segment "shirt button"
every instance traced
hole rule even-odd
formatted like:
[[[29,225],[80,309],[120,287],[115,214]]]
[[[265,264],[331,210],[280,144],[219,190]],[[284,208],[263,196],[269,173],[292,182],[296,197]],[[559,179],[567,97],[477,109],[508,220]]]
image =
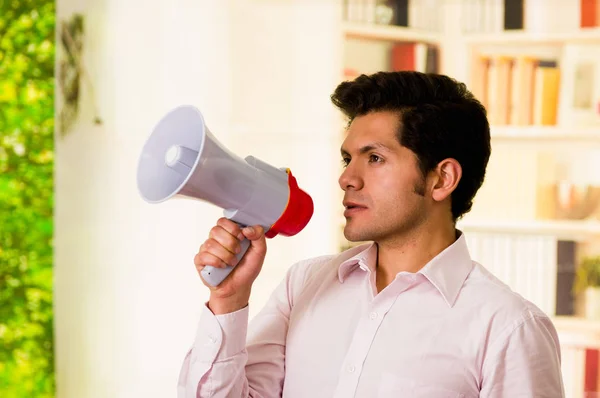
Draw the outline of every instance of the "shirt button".
[[[208,338],[210,342],[214,344],[215,342],[216,344],[216,339],[213,335],[209,335]]]
[[[349,365],[347,369],[348,372],[350,373],[354,373],[356,369],[355,366],[351,365]]]
[[[369,316],[369,317],[371,320],[375,320],[376,319],[378,314],[375,312],[371,312]]]

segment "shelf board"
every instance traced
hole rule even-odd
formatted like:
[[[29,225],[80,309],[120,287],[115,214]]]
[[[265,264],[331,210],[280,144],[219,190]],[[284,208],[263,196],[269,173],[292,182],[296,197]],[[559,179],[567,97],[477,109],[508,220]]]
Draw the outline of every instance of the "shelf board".
[[[560,144],[570,144],[575,143],[589,145],[600,145],[600,126],[597,128],[570,128],[550,126],[491,126],[491,137],[494,142],[499,142],[512,143],[527,142],[537,144],[553,143]]]
[[[416,42],[420,42],[432,44],[439,44],[441,40],[441,33],[432,32],[397,26],[383,25],[365,23],[343,22],[343,32],[347,38],[361,38],[374,40],[391,41]]]
[[[563,316],[554,316],[552,321],[559,335],[562,347],[563,346],[586,348],[600,348],[600,321],[596,320],[589,320],[581,317]]]
[[[600,237],[600,221],[594,220],[543,220],[521,221],[491,220],[475,220],[465,219],[457,222],[457,228],[467,232],[499,233],[518,234],[537,235],[554,236],[560,239],[566,239],[579,241],[583,241],[593,237]]]
[[[546,33],[542,33],[522,31],[506,31],[494,33],[476,34],[464,34],[463,37],[468,44],[475,45],[554,45],[590,43],[595,43],[600,44],[600,28],[588,28],[576,32],[566,33],[556,33],[550,32]]]

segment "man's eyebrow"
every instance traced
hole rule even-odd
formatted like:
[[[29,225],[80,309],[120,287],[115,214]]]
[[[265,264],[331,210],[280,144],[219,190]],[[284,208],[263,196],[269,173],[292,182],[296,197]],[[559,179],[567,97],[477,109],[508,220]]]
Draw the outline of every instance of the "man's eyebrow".
[[[364,154],[373,150],[378,149],[390,152],[392,150],[387,146],[380,142],[374,142],[364,146],[359,149],[359,154]],[[341,152],[342,156],[348,156],[350,155],[348,151],[343,148],[341,148]]]

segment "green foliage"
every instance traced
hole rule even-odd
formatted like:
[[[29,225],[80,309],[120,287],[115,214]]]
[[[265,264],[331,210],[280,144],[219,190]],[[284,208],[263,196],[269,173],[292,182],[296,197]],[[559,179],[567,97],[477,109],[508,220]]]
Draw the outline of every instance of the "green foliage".
[[[42,397],[54,397],[53,321],[52,308],[52,260],[53,206],[54,54],[55,6],[53,0],[0,0],[0,394],[3,398]]]
[[[600,287],[600,255],[595,257],[587,257],[583,259],[581,264],[577,269],[576,277],[575,290],[576,292],[580,292],[584,290],[588,287]]]

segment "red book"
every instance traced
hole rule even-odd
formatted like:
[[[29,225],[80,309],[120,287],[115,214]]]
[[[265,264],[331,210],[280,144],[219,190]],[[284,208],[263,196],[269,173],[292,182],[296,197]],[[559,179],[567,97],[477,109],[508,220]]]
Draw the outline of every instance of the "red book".
[[[415,70],[416,64],[415,54],[416,52],[416,43],[398,43],[393,46],[391,53],[391,64],[390,66],[392,71]]]
[[[594,393],[598,391],[598,379],[599,351],[595,349],[586,349],[585,362],[585,384],[584,391],[587,393]]]
[[[587,27],[593,27],[598,26],[598,22],[596,18],[600,1],[598,0],[580,0],[581,8],[581,12],[580,27],[584,28]]]

